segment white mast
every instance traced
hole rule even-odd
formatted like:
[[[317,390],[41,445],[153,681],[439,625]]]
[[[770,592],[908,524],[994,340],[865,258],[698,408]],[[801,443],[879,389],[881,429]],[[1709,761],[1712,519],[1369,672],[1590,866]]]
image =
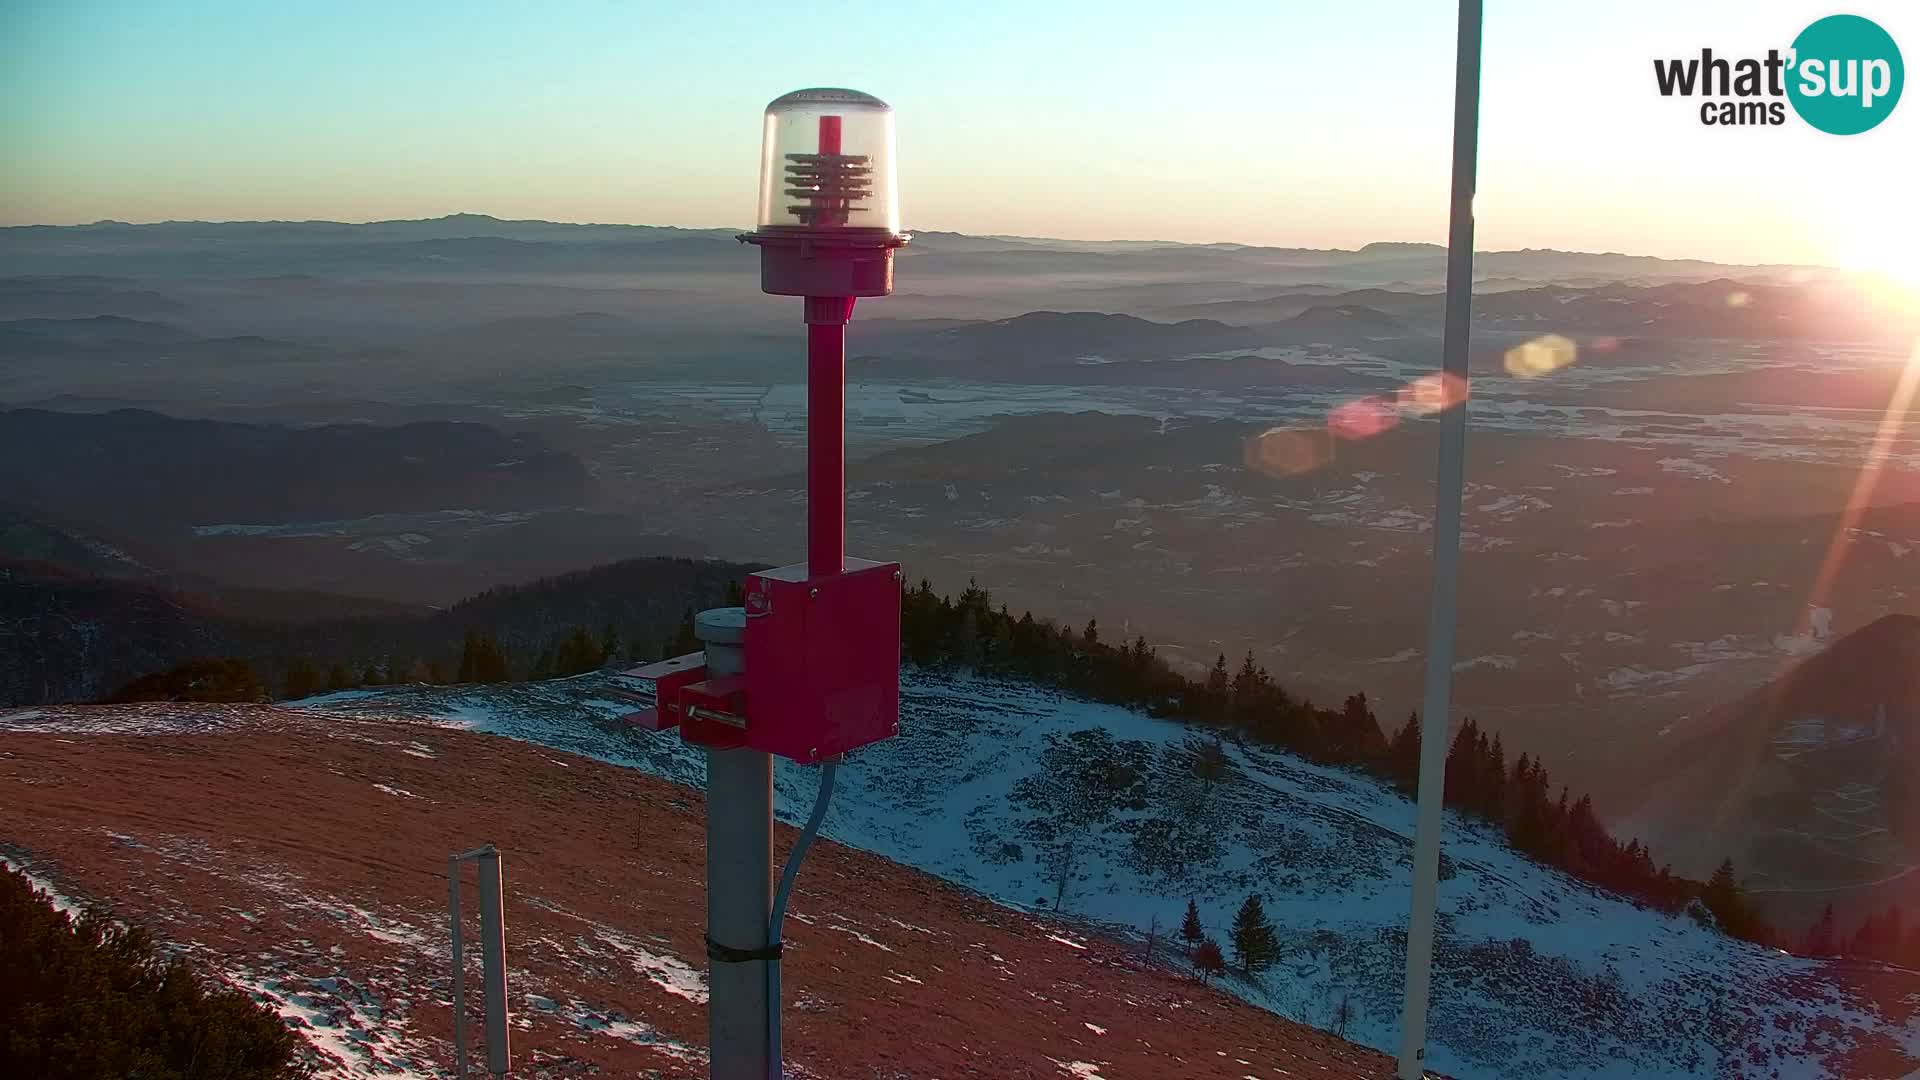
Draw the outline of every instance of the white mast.
[[[1424,1074],[1426,1030],[1429,1009],[1445,761],[1457,611],[1468,382],[1474,228],[1473,205],[1476,171],[1482,11],[1482,0],[1460,0],[1458,18],[1453,158],[1443,357],[1441,429],[1434,532],[1434,564],[1425,683],[1405,991],[1398,1073],[1401,1080],[1419,1080]]]

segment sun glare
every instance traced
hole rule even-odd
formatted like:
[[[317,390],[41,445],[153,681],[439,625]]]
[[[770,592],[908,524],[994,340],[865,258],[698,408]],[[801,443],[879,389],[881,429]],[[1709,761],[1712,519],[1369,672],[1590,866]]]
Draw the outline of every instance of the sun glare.
[[[1920,218],[1910,217],[1904,220],[1884,219],[1861,223],[1841,231],[1834,239],[1833,261],[1844,268],[1880,276],[1903,288],[1920,293]]]

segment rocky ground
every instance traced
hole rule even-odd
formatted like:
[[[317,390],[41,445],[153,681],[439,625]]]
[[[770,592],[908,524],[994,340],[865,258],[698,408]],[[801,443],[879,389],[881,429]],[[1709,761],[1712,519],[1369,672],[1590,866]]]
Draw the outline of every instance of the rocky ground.
[[[69,902],[102,904],[277,1008],[309,1041],[330,1076],[447,1075],[452,1071],[446,856],[491,841],[503,851],[515,1075],[705,1076],[702,802],[699,792],[628,769],[504,738],[394,717],[327,715],[271,706],[62,707],[0,716],[0,851]],[[787,922],[786,1043],[791,1075],[812,1077],[1187,1078],[1387,1077],[1386,1057],[1276,1016],[1142,960],[1139,948],[1034,919],[872,855],[823,841],[809,857]],[[470,948],[469,1003],[478,1009],[478,952]],[[793,832],[778,828],[780,855]]]

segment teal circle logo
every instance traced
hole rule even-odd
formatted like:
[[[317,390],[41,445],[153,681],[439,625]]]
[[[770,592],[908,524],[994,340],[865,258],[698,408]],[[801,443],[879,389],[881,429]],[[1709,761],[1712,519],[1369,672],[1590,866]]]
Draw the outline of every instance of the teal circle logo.
[[[1793,42],[1793,66],[1787,89],[1788,99],[1802,119],[1821,131],[1842,136],[1868,131],[1884,120],[1898,102],[1905,81],[1901,53],[1890,35],[1875,22],[1857,15],[1843,14],[1824,17],[1807,26]]]

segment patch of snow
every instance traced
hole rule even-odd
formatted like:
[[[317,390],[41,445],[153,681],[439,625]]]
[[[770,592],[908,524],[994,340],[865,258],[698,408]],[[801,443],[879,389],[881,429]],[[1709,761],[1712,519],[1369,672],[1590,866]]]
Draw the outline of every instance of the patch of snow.
[[[1776,635],[1773,640],[1775,648],[1791,656],[1803,656],[1819,651],[1832,636],[1833,610],[1823,607],[1813,607],[1809,614],[1809,628],[1807,632],[1790,635]]]
[[[1534,510],[1550,509],[1552,504],[1535,496],[1519,494],[1509,494],[1478,506],[1478,510],[1489,513],[1511,515],[1518,512]]]
[[[406,1036],[407,1023],[388,1009],[374,995],[341,977],[307,978],[298,976],[268,975],[237,968],[217,972],[220,979],[273,1009],[318,1056],[321,1076],[351,1078],[378,1077],[396,1080],[425,1080],[440,1074],[420,1063],[422,1049]]]
[[[634,970],[660,989],[695,1004],[704,1005],[708,999],[708,988],[703,974],[674,956],[655,952],[642,946],[628,935],[594,923],[591,929],[597,938],[627,958]]]
[[[1678,475],[1730,485],[1731,480],[1710,466],[1688,458],[1671,457],[1656,460],[1656,464],[1665,471]]]
[[[889,953],[895,952],[891,947],[874,939],[861,931],[843,924],[828,924],[828,928],[844,933],[865,944]]]
[[[404,946],[422,952],[432,952],[432,943],[424,932],[407,923],[377,915],[356,905],[344,904],[338,911],[351,914],[365,936],[392,944]]]
[[[48,879],[36,875],[23,864],[0,855],[0,866],[10,869],[22,875],[32,890],[47,898],[56,910],[77,918],[84,913],[85,907],[58,890]]]

